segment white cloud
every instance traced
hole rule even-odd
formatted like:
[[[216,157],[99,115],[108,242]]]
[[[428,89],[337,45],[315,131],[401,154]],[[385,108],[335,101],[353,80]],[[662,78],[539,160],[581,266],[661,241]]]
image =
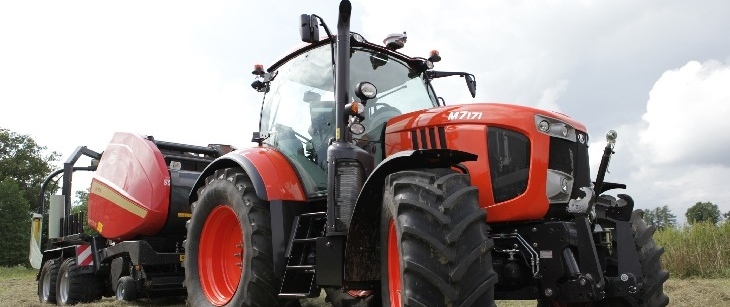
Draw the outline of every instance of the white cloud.
[[[727,153],[730,149],[730,92],[730,65],[713,60],[702,63],[691,61],[681,68],[665,72],[651,90],[646,113],[642,116],[649,126],[641,134],[641,145],[650,148],[651,164],[695,164],[704,165],[717,163],[730,167],[730,159]]]
[[[635,198],[638,208],[650,208],[668,205],[681,223],[685,220],[684,214],[688,208],[698,202],[710,201],[719,206],[722,212],[730,211],[730,190],[726,188],[730,179],[730,159],[727,154],[730,149],[730,134],[726,133],[730,126],[730,65],[714,60],[703,62],[691,61],[680,68],[666,71],[656,82],[651,91],[642,122],[620,127],[617,155],[612,164],[618,171],[619,181],[629,183],[629,193]],[[591,161],[597,166],[598,161]]]

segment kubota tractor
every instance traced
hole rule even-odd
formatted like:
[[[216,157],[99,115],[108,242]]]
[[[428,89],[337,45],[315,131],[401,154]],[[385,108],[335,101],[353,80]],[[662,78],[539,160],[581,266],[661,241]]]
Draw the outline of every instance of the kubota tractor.
[[[411,57],[397,51],[406,41],[405,33],[389,36],[381,46],[350,30],[351,2],[344,0],[340,4],[336,34],[332,34],[324,21],[316,15],[302,15],[300,32],[305,45],[266,68],[257,66],[253,87],[264,94],[259,130],[253,137],[258,146],[228,153],[206,166],[190,197],[192,216],[187,225],[184,261],[189,305],[196,306],[279,306],[300,298],[318,296],[323,288],[334,306],[493,306],[496,300],[537,300],[539,306],[665,306],[669,301],[662,288],[669,275],[659,264],[663,249],[652,240],[653,228],[646,226],[629,195],[609,196],[605,191],[626,186],[603,181],[617,134],[610,132],[595,182],[590,179],[587,127],[565,115],[522,106],[490,103],[446,105],[432,87],[433,78],[463,76],[473,97],[476,88],[473,74],[433,70],[433,63],[441,59],[436,52],[428,58]],[[320,24],[327,36],[319,36]]]

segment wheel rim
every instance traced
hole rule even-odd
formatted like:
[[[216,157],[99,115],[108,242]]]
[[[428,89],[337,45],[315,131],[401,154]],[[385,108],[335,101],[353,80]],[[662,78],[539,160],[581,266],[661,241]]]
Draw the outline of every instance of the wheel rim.
[[[400,257],[398,249],[398,242],[394,222],[391,218],[389,223],[388,232],[387,262],[388,272],[388,283],[390,303],[391,307],[400,307],[401,305],[402,283],[401,278]]]
[[[203,227],[200,239],[198,266],[201,286],[204,294],[213,305],[220,306],[227,304],[232,298],[236,291],[242,275],[243,261],[243,234],[237,217],[234,211],[228,206],[217,206],[210,213]]]
[[[123,300],[124,298],[124,286],[120,283],[117,287],[116,292],[117,300]]]
[[[58,296],[60,300],[60,302],[67,302],[68,300],[69,284],[69,275],[68,271],[64,271],[59,280],[59,293],[57,293]]]
[[[42,283],[41,291],[42,299],[43,301],[47,301],[49,300],[50,292],[50,285],[51,281],[50,274],[46,273],[44,276]]]

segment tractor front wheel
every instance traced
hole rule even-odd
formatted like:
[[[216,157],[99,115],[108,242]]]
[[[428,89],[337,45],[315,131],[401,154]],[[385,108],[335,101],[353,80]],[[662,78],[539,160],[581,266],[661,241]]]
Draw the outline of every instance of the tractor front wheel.
[[[492,265],[491,252],[494,243],[488,236],[489,227],[486,223],[486,211],[479,207],[477,189],[470,185],[470,176],[447,169],[423,169],[390,174],[386,180],[380,226],[382,277],[381,287],[383,306],[494,306],[494,286],[498,279]]]
[[[206,185],[197,191],[199,199],[191,205],[192,216],[187,225],[185,268],[188,302],[193,306],[278,306],[278,280],[274,273],[272,250],[272,239],[269,206],[267,202],[257,197],[250,179],[240,168],[228,168],[217,171],[206,179]]]

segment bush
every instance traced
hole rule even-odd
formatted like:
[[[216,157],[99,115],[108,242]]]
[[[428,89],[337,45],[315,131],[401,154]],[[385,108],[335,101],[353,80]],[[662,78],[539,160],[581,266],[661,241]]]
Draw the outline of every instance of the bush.
[[[662,259],[663,266],[669,271],[672,277],[683,278],[693,277],[708,278],[730,278],[730,222],[723,223],[719,226],[706,222],[702,222],[677,228],[667,228],[656,233],[654,238],[657,243],[665,248],[665,253]]]

